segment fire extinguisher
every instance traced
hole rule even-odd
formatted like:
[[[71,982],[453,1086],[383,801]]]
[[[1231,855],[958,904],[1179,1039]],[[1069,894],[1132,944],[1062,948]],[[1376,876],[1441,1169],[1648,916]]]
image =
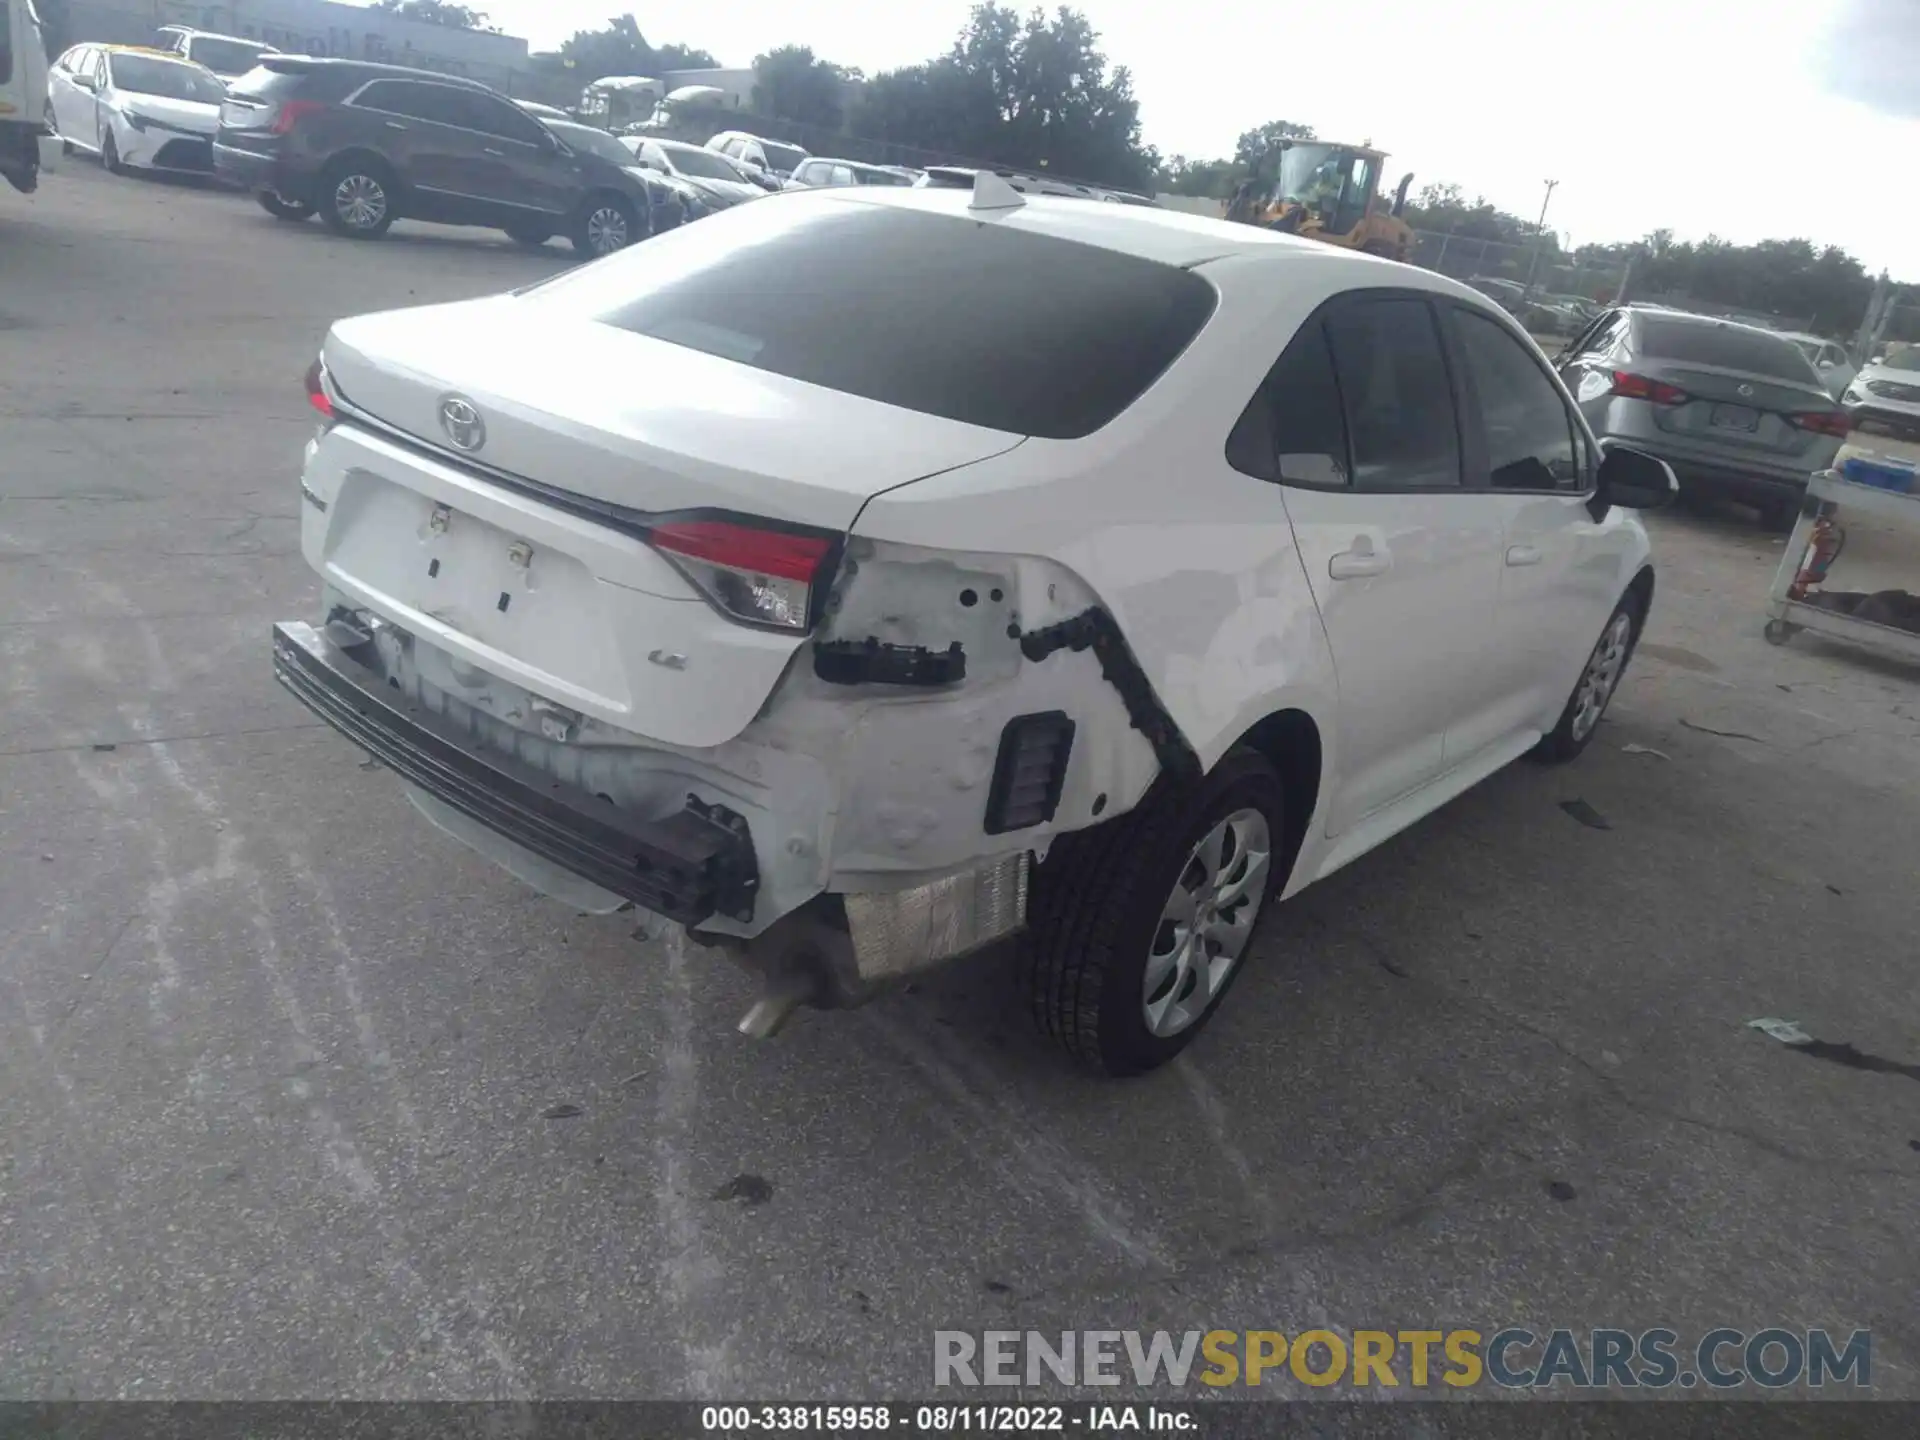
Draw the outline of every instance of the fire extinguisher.
[[[1828,516],[1822,515],[1815,520],[1802,565],[1788,591],[1789,598],[1797,601],[1805,598],[1809,589],[1824,583],[1832,565],[1844,549],[1847,533]]]

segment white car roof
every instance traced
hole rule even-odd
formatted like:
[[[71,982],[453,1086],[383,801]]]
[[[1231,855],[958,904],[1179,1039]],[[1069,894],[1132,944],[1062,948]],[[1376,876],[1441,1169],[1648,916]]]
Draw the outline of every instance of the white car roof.
[[[1189,267],[1232,257],[1286,266],[1290,282],[1340,289],[1367,284],[1429,290],[1462,298],[1484,310],[1487,298],[1448,277],[1316,241],[1300,239],[1259,227],[1173,210],[1028,194],[1020,207],[990,211],[994,223],[1050,235],[1180,267]],[[959,188],[864,187],[792,192],[781,201],[883,205],[962,216],[982,214],[969,210],[973,192]]]

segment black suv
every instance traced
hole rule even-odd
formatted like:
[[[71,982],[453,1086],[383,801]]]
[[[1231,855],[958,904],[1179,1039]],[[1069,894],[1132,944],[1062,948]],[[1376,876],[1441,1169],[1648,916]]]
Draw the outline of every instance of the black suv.
[[[483,84],[430,72],[350,61],[272,55],[232,84],[222,110],[214,154],[218,175],[255,193],[263,207],[278,218],[301,222],[316,213],[337,233],[366,240],[384,235],[397,218],[496,228],[529,245],[562,233],[588,256],[609,254],[654,232],[656,203],[669,203],[640,172],[566,143],[534,117]]]

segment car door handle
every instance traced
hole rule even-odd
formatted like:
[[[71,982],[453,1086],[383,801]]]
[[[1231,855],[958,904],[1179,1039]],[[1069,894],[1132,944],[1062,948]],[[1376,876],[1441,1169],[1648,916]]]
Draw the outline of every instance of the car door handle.
[[[490,156],[504,158],[506,152],[500,149],[492,147],[484,147],[484,153]]]
[[[1386,552],[1375,550],[1370,542],[1363,537],[1349,550],[1334,554],[1329,561],[1329,576],[1336,580],[1371,577],[1383,574],[1391,567],[1391,558]]]
[[[1508,548],[1505,553],[1505,561],[1508,567],[1521,567],[1539,564],[1543,557],[1539,548],[1529,545],[1516,545]]]

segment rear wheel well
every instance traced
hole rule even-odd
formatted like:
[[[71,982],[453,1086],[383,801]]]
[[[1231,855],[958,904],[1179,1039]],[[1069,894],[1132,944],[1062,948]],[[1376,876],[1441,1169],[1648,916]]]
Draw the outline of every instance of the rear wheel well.
[[[1637,604],[1636,633],[1644,624],[1650,613],[1654,592],[1655,578],[1652,566],[1643,566],[1627,587],[1626,594],[1634,598]]]
[[[1288,884],[1316,807],[1322,772],[1322,747],[1318,728],[1312,718],[1301,710],[1281,710],[1262,719],[1241,736],[1237,744],[1260,753],[1279,773],[1286,795],[1283,863],[1275,869],[1276,893]]]
[[[343,166],[353,165],[392,182],[392,188],[396,194],[405,186],[393,164],[376,149],[356,146],[341,150],[330,156],[317,173],[316,186],[323,187],[328,177],[341,172]],[[325,192],[322,188],[319,193],[323,200]]]

